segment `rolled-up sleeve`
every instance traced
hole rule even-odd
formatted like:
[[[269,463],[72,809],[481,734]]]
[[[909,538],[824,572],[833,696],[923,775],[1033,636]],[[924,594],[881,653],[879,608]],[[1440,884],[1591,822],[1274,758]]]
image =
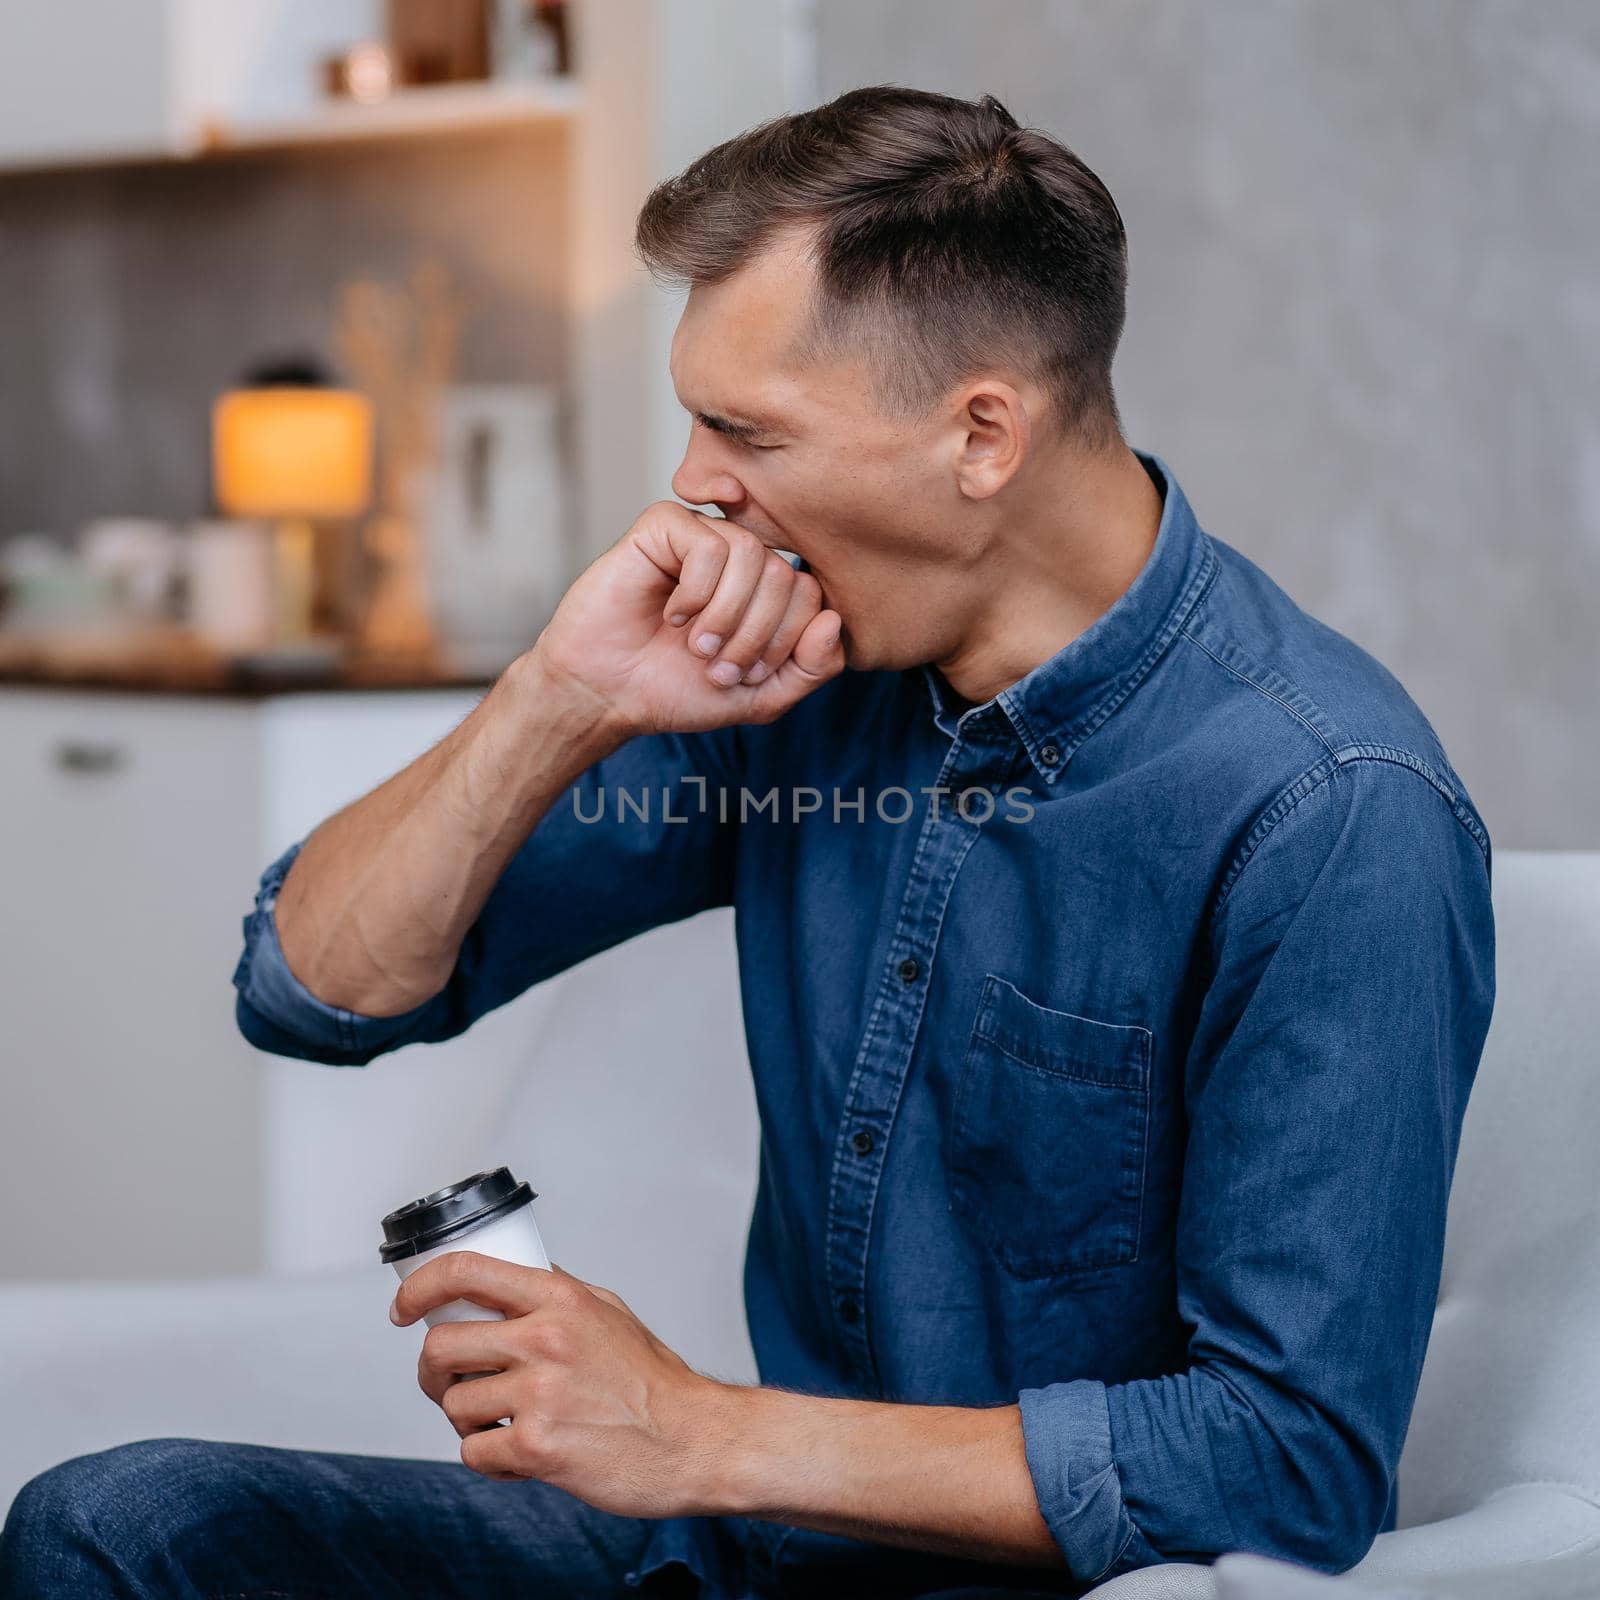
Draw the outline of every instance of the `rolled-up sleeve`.
[[[737,729],[702,735],[658,734],[638,737],[589,767],[554,803],[510,862],[466,935],[445,987],[412,1010],[393,1016],[368,1016],[328,1005],[290,971],[279,941],[275,918],[277,895],[301,845],[290,847],[262,874],[253,910],[244,919],[244,947],[233,975],[238,1027],[250,1042],[269,1052],[335,1065],[359,1065],[406,1044],[446,1040],[533,985],[643,931],[732,900],[734,823],[724,819],[717,795],[734,779]]]
[[[244,919],[244,949],[232,978],[237,992],[236,1015],[242,1033],[260,1049],[336,1064],[360,1064],[387,1046],[387,1041],[411,1025],[417,1013],[385,1018],[367,1017],[326,1004],[303,985],[290,970],[279,943],[274,910],[281,885],[301,846],[297,842],[266,869],[261,878],[253,911]]]
[[[1430,1333],[1440,1274],[1447,1200],[1463,1115],[1494,1005],[1494,944],[1488,835],[1462,799],[1413,764],[1383,753],[1346,753],[1287,789],[1263,815],[1221,884],[1207,931],[1211,969],[1182,1083],[1188,1125],[1175,1253],[1179,1316],[1191,1330],[1186,1371],[1108,1386],[1080,1377],[1020,1392],[1027,1459],[1044,1517],[1075,1576],[1091,1582],[1163,1560],[1208,1560],[1224,1552],[1249,1550],[1336,1572],[1360,1559],[1383,1524]]]

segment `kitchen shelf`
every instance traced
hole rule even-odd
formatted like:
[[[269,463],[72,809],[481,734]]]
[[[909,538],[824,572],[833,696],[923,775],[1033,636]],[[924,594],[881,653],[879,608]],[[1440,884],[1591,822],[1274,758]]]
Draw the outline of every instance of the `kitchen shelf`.
[[[219,120],[207,123],[189,154],[199,158],[241,152],[304,148],[341,143],[463,133],[519,126],[568,124],[575,118],[582,97],[576,84],[568,79],[524,84],[472,83],[402,90],[375,104],[331,103],[301,117],[279,122],[232,124]]]
[[[256,153],[288,152],[536,127],[565,127],[575,123],[582,106],[582,91],[574,79],[524,83],[472,83],[400,90],[377,103],[331,102],[295,117],[278,120],[237,122],[214,116],[168,145],[111,144],[104,148],[0,158],[0,181],[75,171],[171,166]]]

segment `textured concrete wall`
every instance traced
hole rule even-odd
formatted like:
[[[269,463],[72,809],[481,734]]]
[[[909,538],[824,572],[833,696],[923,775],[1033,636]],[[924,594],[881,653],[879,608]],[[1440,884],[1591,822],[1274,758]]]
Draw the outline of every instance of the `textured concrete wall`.
[[[1306,608],[1371,650],[1399,676],[1434,723],[1500,847],[1600,847],[1600,206],[1595,205],[1596,136],[1600,131],[1600,10],[1589,0],[1273,0],[1013,0],[978,7],[955,0],[819,0],[821,91],[889,80],[968,95],[986,91],[1071,145],[1112,188],[1130,233],[1130,316],[1116,376],[1131,439],[1170,461],[1208,529],[1258,561]]]

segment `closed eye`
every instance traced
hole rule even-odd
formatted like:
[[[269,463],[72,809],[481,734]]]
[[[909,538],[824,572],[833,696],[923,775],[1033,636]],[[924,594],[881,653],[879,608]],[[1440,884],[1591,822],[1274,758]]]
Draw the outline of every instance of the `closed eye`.
[[[759,430],[753,426],[710,414],[694,413],[696,424],[725,438],[732,444],[748,448],[762,450],[779,448],[777,444],[759,442]]]

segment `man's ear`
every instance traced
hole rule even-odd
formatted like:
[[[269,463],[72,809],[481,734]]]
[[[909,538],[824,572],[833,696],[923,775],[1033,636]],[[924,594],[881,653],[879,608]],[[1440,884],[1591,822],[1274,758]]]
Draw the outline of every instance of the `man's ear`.
[[[962,495],[977,500],[990,498],[1011,481],[1023,462],[1031,443],[1031,419],[1023,396],[1013,385],[991,378],[970,384],[955,397],[954,425],[958,436],[957,481]]]

